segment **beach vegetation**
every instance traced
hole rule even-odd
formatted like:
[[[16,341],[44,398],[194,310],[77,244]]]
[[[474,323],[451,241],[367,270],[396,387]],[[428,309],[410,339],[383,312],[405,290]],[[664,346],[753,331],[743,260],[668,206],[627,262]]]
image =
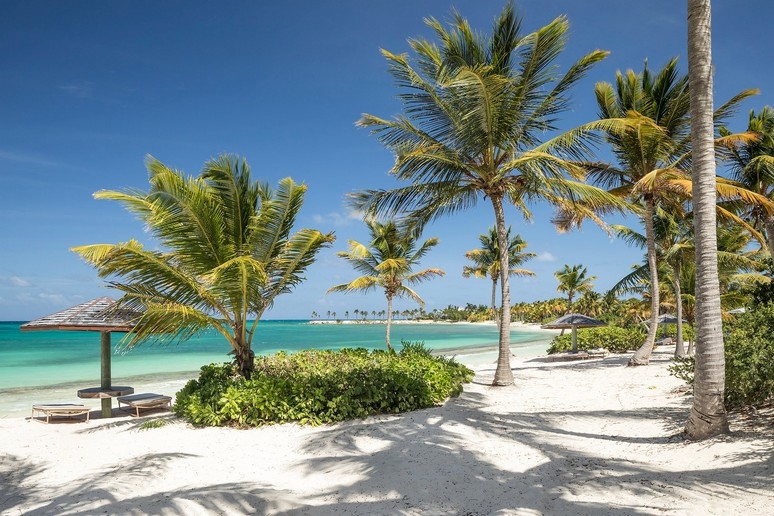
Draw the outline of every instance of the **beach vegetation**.
[[[151,156],[146,160],[150,184],[150,190],[98,191],[94,198],[119,201],[143,222],[146,230],[160,245],[161,249],[151,250],[135,239],[116,244],[99,244],[77,247],[72,249],[97,269],[100,277],[109,279],[109,286],[123,293],[117,305],[142,313],[121,343],[126,349],[148,341],[163,343],[184,341],[206,329],[213,328],[223,335],[233,350],[239,376],[250,378],[254,365],[253,339],[259,320],[279,295],[289,292],[303,280],[303,272],[314,262],[317,252],[334,242],[334,235],[307,228],[292,232],[296,217],[303,203],[306,186],[285,177],[274,190],[267,183],[252,181],[249,164],[239,156],[223,155],[206,163],[199,177],[191,177],[168,167]]]
[[[202,368],[199,378],[190,381],[177,394],[174,409],[177,415],[198,426],[236,426],[240,427],[292,422],[314,425],[331,423],[388,413],[401,413],[438,405],[462,392],[463,384],[472,380],[473,371],[451,359],[433,356],[423,343],[405,343],[399,352],[361,349],[312,350],[296,353],[257,357],[254,375],[248,379],[237,374],[233,364],[211,364]]]
[[[170,420],[167,418],[152,418],[154,419],[149,419],[140,424],[139,427],[140,430],[147,430],[160,428],[169,424],[170,424]]]
[[[381,311],[378,315],[386,315],[386,332],[385,339],[387,350],[393,350],[390,339],[392,321],[394,314],[392,301],[396,298],[409,297],[424,307],[424,300],[410,287],[446,273],[442,269],[430,268],[415,272],[414,269],[429,250],[438,244],[439,240],[435,238],[428,239],[419,245],[421,228],[415,224],[397,223],[393,221],[380,222],[371,220],[366,222],[372,239],[367,245],[349,239],[349,250],[336,253],[340,257],[346,259],[354,269],[363,275],[347,283],[331,287],[327,292],[368,292],[378,288],[383,290],[387,303],[387,311]]]
[[[774,333],[774,303],[765,303],[751,309],[724,323],[724,370],[725,378],[724,405],[727,410],[734,410],[748,405],[758,407],[774,400],[774,341],[771,337]],[[683,380],[690,386],[694,386],[696,361],[693,355],[675,358],[670,368],[670,373]]]
[[[369,215],[392,217],[400,214],[424,223],[474,207],[481,201],[491,205],[500,249],[508,249],[505,207],[514,206],[527,219],[531,218],[530,204],[543,200],[558,209],[554,221],[560,230],[569,230],[587,218],[601,223],[602,212],[620,204],[616,197],[583,182],[586,170],[576,162],[587,157],[591,150],[587,139],[593,126],[558,134],[558,116],[569,108],[571,88],[608,53],[597,49],[581,57],[562,74],[557,66],[567,41],[569,23],[563,15],[533,33],[522,33],[522,19],[517,15],[513,3],[509,1],[495,22],[490,36],[478,32],[457,12],[448,28],[434,17],[427,20],[439,42],[419,38],[408,40],[414,56],[383,51],[403,103],[403,114],[388,120],[365,113],[357,125],[368,128],[396,158],[391,173],[404,184],[394,189],[369,189],[351,194],[351,205]],[[510,293],[508,252],[500,253],[501,320],[498,358],[493,385],[512,385],[514,376],[510,365]]]
[[[614,353],[624,353],[638,348],[642,343],[646,335],[644,327],[635,327],[625,328],[609,326],[605,327],[577,329],[577,350],[605,349]],[[572,346],[570,333],[555,336],[546,352],[550,354],[559,353],[570,350]]]
[[[496,298],[497,287],[500,276],[500,249],[497,236],[497,231],[495,227],[491,227],[487,234],[479,235],[480,248],[466,252],[465,257],[473,264],[463,266],[463,277],[467,278],[472,276],[477,278],[490,279],[492,283],[491,298],[491,306],[492,316],[499,329],[500,317],[497,309]],[[510,269],[507,274],[511,276],[535,276],[534,272],[526,269],[516,268],[535,257],[536,253],[524,251],[528,244],[519,235],[511,236],[511,227],[509,226],[506,231],[507,251],[509,255],[508,260]]]

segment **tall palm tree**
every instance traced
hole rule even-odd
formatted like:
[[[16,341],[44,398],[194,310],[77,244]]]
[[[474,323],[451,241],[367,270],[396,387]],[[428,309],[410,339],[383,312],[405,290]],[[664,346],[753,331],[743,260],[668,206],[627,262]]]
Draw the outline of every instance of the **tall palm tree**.
[[[701,439],[730,431],[724,405],[725,363],[719,288],[717,273],[715,154],[714,149],[712,60],[711,55],[711,0],[688,0],[688,57],[689,75],[692,87],[690,100],[692,121],[691,137],[693,149],[694,228],[696,251],[696,330],[697,348],[694,379],[694,400],[686,426],[686,435],[692,439]]]
[[[356,291],[367,292],[378,287],[383,289],[387,300],[387,310],[378,313],[387,315],[386,330],[386,347],[391,350],[390,334],[393,314],[392,306],[394,297],[410,297],[422,305],[425,303],[416,292],[408,287],[445,274],[441,269],[431,268],[416,272],[412,271],[422,257],[439,242],[437,238],[429,238],[417,248],[421,232],[417,226],[410,224],[397,224],[391,221],[383,223],[375,221],[365,221],[371,233],[371,242],[366,245],[353,240],[349,240],[349,251],[338,252],[337,255],[349,261],[355,269],[363,275],[348,283],[337,285],[329,289],[328,292],[351,292]],[[375,318],[377,312],[371,311]]]
[[[498,243],[496,227],[491,227],[488,234],[483,234],[479,236],[481,248],[469,251],[464,256],[474,263],[471,267],[467,265],[463,267],[463,277],[467,278],[471,276],[479,278],[490,278],[492,282],[491,303],[494,320],[499,329],[500,319],[496,306],[496,296],[497,284],[500,277],[500,249]],[[508,276],[535,276],[534,272],[524,269],[515,268],[536,256],[536,253],[524,252],[527,244],[518,234],[513,237],[509,236],[512,228],[508,227],[506,234],[506,239],[508,243],[508,261],[510,268]]]
[[[490,38],[474,31],[458,13],[448,30],[435,19],[428,20],[440,43],[419,39],[408,40],[416,59],[383,50],[403,102],[405,114],[389,120],[366,114],[357,123],[370,129],[397,158],[391,174],[411,184],[391,190],[367,190],[352,195],[351,204],[367,213],[391,216],[402,213],[425,222],[475,206],[482,199],[489,201],[493,209],[499,248],[508,248],[504,206],[511,203],[529,219],[529,203],[544,199],[558,208],[565,228],[587,217],[600,221],[594,208],[607,205],[609,197],[601,190],[567,178],[567,174],[581,180],[584,171],[569,160],[581,158],[588,149],[583,143],[584,130],[571,131],[541,143],[541,136],[556,130],[557,115],[568,108],[570,88],[608,53],[594,50],[570,66],[564,76],[557,73],[557,59],[564,48],[569,24],[563,16],[534,32],[523,35],[520,21],[510,1],[496,20]],[[500,253],[501,318],[498,359],[493,385],[509,385],[514,382],[510,362],[510,297],[508,253]],[[580,199],[588,201],[579,207]]]
[[[151,339],[184,340],[209,327],[214,327],[226,338],[234,352],[239,374],[249,378],[254,368],[252,341],[259,320],[278,295],[289,292],[301,281],[303,272],[313,263],[316,253],[333,242],[335,236],[304,228],[291,235],[296,216],[302,205],[306,187],[287,178],[280,181],[275,192],[265,183],[252,182],[248,162],[236,156],[223,155],[205,164],[199,177],[189,177],[164,165],[150,156],[147,160],[151,188],[148,192],[136,190],[96,192],[95,198],[119,201],[142,221],[147,229],[162,246],[162,250],[149,250],[135,240],[117,244],[97,244],[73,248],[83,259],[97,268],[100,277],[111,278],[110,286],[124,293],[119,304],[144,312],[133,332],[127,335],[126,345],[131,347]]]
[[[601,119],[611,121],[611,128],[605,132],[605,137],[612,147],[618,166],[606,165],[591,169],[591,177],[599,184],[606,186],[610,192],[630,200],[635,213],[641,218],[645,231],[651,290],[651,319],[646,341],[630,360],[629,365],[647,365],[655,341],[659,308],[659,282],[654,223],[657,207],[678,214],[691,195],[690,156],[691,145],[690,130],[690,97],[688,76],[678,74],[677,59],[673,59],[654,76],[646,63],[642,73],[638,74],[630,70],[625,74],[617,73],[615,86],[605,82],[597,83],[595,91]],[[753,89],[738,94],[718,109],[714,116],[719,120],[728,115],[741,100],[755,93]],[[727,195],[748,198],[752,193],[724,181],[717,186]]]
[[[572,312],[572,305],[574,296],[578,293],[582,294],[593,290],[593,281],[596,280],[596,276],[587,276],[587,269],[581,265],[576,265],[570,266],[565,264],[563,269],[555,272],[554,275],[559,283],[556,291],[567,293],[568,297],[567,313]]]

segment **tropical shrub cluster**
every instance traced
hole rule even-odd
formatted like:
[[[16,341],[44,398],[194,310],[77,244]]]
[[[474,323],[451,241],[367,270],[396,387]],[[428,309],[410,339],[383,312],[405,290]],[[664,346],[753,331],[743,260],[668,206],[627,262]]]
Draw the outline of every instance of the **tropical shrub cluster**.
[[[602,348],[615,353],[622,353],[636,349],[644,342],[646,335],[642,328],[624,328],[608,326],[609,327],[590,328],[577,330],[577,341],[579,350],[586,350]],[[560,353],[571,349],[571,334],[568,330],[564,335],[555,336],[547,350],[548,354]]]
[[[398,413],[434,406],[462,392],[462,384],[473,379],[473,371],[451,359],[435,357],[421,344],[406,343],[399,353],[361,349],[311,350],[290,354],[283,353],[256,358],[254,375],[249,379],[238,376],[232,364],[212,364],[203,367],[199,378],[191,381],[176,395],[175,413],[197,426],[257,426],[265,424],[292,422],[315,425],[366,417],[381,413]]]
[[[769,303],[742,314],[725,326],[725,404],[727,409],[732,410],[747,405],[760,405],[774,399],[774,341],[771,337],[774,332],[774,303]],[[695,362],[693,357],[687,356],[680,358],[676,358],[669,371],[674,375],[693,386]]]

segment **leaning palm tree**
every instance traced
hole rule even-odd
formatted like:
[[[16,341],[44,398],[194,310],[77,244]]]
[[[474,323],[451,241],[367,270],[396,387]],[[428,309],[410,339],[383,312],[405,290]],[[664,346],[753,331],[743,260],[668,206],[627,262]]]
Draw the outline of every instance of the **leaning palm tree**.
[[[171,169],[152,157],[147,159],[151,188],[146,192],[138,190],[97,192],[94,197],[119,201],[139,218],[164,250],[149,250],[135,240],[117,244],[97,244],[73,248],[83,259],[97,268],[100,277],[111,278],[110,286],[124,293],[118,304],[142,311],[142,315],[124,345],[131,347],[151,339],[184,340],[211,326],[223,335],[232,347],[239,375],[249,378],[254,368],[252,341],[259,320],[278,295],[289,292],[303,279],[302,274],[313,263],[316,253],[333,242],[335,236],[304,228],[291,235],[295,218],[302,205],[306,187],[287,178],[280,181],[275,192],[265,183],[252,182],[248,162],[236,156],[224,155],[205,164],[199,177],[190,177]]]
[[[678,74],[676,57],[656,74],[652,74],[646,63],[643,72],[638,74],[630,70],[625,74],[618,72],[615,86],[602,81],[596,85],[596,96],[601,119],[611,121],[611,129],[605,131],[605,138],[611,146],[618,165],[604,165],[591,170],[591,177],[598,183],[608,188],[611,193],[630,200],[645,229],[651,288],[651,320],[646,340],[629,361],[629,365],[647,365],[655,342],[659,304],[659,283],[654,224],[655,211],[660,207],[670,213],[680,213],[683,204],[691,197],[690,154],[690,98],[688,76]],[[729,197],[750,199],[756,197],[753,193],[728,182],[719,182],[717,187]],[[714,116],[719,120],[728,115],[741,100],[755,93],[753,89],[738,94],[718,109]]]
[[[494,320],[499,329],[500,321],[496,305],[496,293],[498,281],[500,277],[500,249],[498,243],[496,227],[491,227],[488,234],[483,234],[479,236],[481,247],[467,252],[465,256],[474,264],[463,266],[463,277],[489,278],[492,282],[491,305]],[[535,276],[534,272],[524,269],[514,268],[537,256],[533,253],[524,251],[527,244],[518,234],[513,237],[509,236],[512,228],[508,227],[506,234],[506,239],[508,243],[508,263],[511,268],[508,273],[509,276]]]
[[[565,264],[563,269],[555,272],[554,275],[559,283],[556,291],[566,293],[568,296],[567,313],[572,312],[573,297],[578,293],[582,294],[593,290],[593,281],[596,280],[596,276],[587,276],[587,269],[581,265],[576,265],[570,266]]]
[[[391,221],[383,223],[375,221],[366,221],[371,235],[371,242],[366,245],[353,240],[349,241],[349,251],[338,252],[337,255],[349,261],[355,269],[364,275],[350,282],[332,287],[327,292],[351,292],[356,291],[367,292],[376,288],[383,288],[387,302],[387,310],[378,313],[386,315],[386,347],[391,350],[390,334],[393,314],[392,306],[394,298],[409,297],[424,306],[424,302],[416,292],[407,286],[417,284],[437,276],[443,276],[445,272],[435,267],[418,272],[412,271],[422,257],[439,242],[437,238],[430,238],[417,247],[421,232],[417,226],[409,224],[397,224]]]
[[[474,31],[458,13],[448,30],[434,18],[426,21],[439,38],[440,44],[422,39],[408,40],[416,59],[382,50],[399,89],[405,115],[389,120],[366,114],[357,124],[369,128],[397,158],[391,174],[411,184],[390,190],[367,190],[352,195],[353,206],[368,213],[391,217],[400,214],[425,222],[475,206],[482,199],[492,204],[499,248],[508,248],[505,209],[509,203],[530,218],[529,204],[543,199],[557,207],[562,215],[572,213],[572,218],[561,217],[562,227],[570,227],[586,217],[600,221],[594,208],[604,206],[610,199],[602,190],[567,178],[582,179],[584,171],[571,161],[582,158],[588,149],[583,141],[584,130],[571,131],[541,143],[541,136],[556,131],[557,115],[568,108],[570,88],[608,53],[595,50],[571,65],[563,76],[557,73],[557,59],[564,48],[569,24],[563,16],[534,32],[524,35],[513,5],[509,2],[494,23],[492,35],[488,38]],[[498,359],[493,385],[509,385],[514,382],[510,362],[510,297],[508,253],[500,253],[501,318]],[[587,200],[581,208],[576,201]]]

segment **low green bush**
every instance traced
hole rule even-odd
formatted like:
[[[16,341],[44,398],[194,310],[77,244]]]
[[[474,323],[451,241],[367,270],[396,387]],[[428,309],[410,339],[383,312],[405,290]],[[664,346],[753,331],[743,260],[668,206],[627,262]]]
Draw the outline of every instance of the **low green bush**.
[[[725,356],[725,405],[728,411],[748,405],[760,405],[774,399],[774,330],[774,303],[762,304],[738,316],[724,326]],[[669,372],[692,386],[694,381],[694,372],[695,362],[694,357],[675,358]]]
[[[380,413],[400,413],[436,405],[462,392],[462,384],[473,379],[473,371],[451,359],[433,356],[422,343],[405,343],[400,353],[362,349],[312,350],[292,354],[280,353],[270,356],[256,357],[256,369],[250,380],[235,375],[233,364],[212,364],[203,367],[199,378],[188,382],[176,396],[175,413],[197,426],[254,426],[295,421],[304,424],[316,425],[361,418]]]
[[[615,353],[622,353],[639,348],[645,340],[646,335],[642,328],[624,328],[609,326],[606,327],[590,328],[577,330],[577,341],[579,350],[586,350],[602,348]],[[552,354],[570,350],[572,346],[570,329],[563,335],[557,335],[552,341],[546,353]]]

